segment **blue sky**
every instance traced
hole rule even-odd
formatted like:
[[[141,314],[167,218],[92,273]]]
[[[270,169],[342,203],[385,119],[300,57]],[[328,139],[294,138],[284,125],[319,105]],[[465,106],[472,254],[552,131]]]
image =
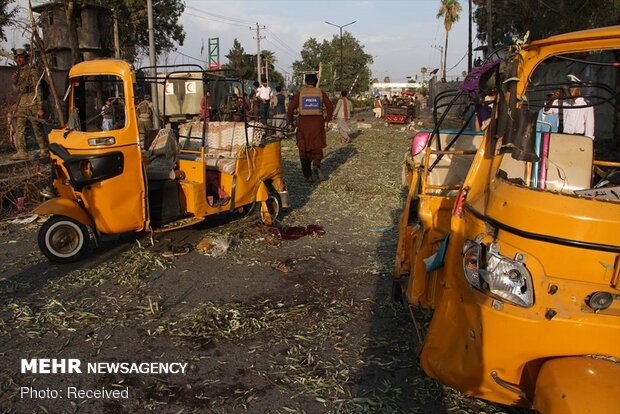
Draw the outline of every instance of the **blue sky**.
[[[374,76],[381,80],[388,75],[392,81],[404,81],[407,76],[416,76],[422,67],[434,68],[440,65],[440,50],[436,47],[445,45],[445,33],[442,20],[436,18],[440,0],[315,0],[311,1],[265,0],[244,1],[224,0],[185,0],[186,10],[180,21],[186,32],[185,44],[167,57],[167,63],[198,63],[190,57],[206,59],[208,38],[219,37],[222,63],[227,59],[223,56],[232,48],[233,41],[236,37],[248,53],[256,53],[256,33],[248,28],[257,22],[267,29],[262,31],[261,49],[267,49],[275,52],[277,60],[276,66],[280,72],[291,71],[292,62],[301,58],[299,53],[304,42],[313,36],[320,42],[339,34],[339,29],[324,23],[328,21],[341,26],[355,20],[357,22],[345,28],[364,46],[365,51],[373,56],[375,61],[371,68]],[[467,65],[467,0],[461,0],[462,8],[461,19],[454,25],[449,37],[448,56],[448,78],[460,76]],[[8,41],[3,45],[6,49],[24,44],[19,33],[8,33]],[[205,51],[201,57],[200,50],[204,41]],[[18,0],[17,4],[26,5],[27,0]]]

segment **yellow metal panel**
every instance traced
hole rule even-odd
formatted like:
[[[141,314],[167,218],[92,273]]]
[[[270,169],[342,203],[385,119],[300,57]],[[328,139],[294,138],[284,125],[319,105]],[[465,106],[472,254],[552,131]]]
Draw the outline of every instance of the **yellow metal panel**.
[[[607,360],[582,357],[556,358],[546,362],[541,368],[536,385],[534,408],[542,414],[616,414],[620,412],[620,364]]]
[[[617,49],[620,42],[620,26],[609,27],[587,30],[554,36],[538,41],[533,42],[522,49],[521,54],[522,65],[520,65],[518,73],[520,80],[517,86],[517,95],[521,96],[527,88],[527,83],[536,66],[546,59],[554,55],[584,51]]]
[[[92,226],[93,222],[85,211],[74,200],[60,197],[46,201],[33,210],[33,213],[41,215],[59,215],[69,217],[87,226]]]
[[[94,220],[97,228],[103,233],[116,234],[134,231],[140,231],[145,229],[146,201],[143,172],[141,168],[141,154],[133,147],[112,148],[123,153],[124,161],[124,169],[122,174],[87,186],[82,189],[81,194],[84,205]]]

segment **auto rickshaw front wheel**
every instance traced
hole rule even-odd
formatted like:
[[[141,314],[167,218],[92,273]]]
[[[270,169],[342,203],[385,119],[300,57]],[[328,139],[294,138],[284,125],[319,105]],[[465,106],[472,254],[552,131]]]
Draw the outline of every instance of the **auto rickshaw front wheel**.
[[[84,254],[88,248],[90,238],[88,230],[86,226],[68,217],[62,216],[52,216],[43,225],[39,231],[38,236],[38,244],[41,251],[49,260],[58,263],[67,263],[79,260]]]
[[[267,199],[261,203],[260,216],[263,223],[270,226],[274,224],[274,222],[279,221],[283,216],[283,212],[282,203],[280,195],[270,183],[266,184],[268,189],[269,195]]]

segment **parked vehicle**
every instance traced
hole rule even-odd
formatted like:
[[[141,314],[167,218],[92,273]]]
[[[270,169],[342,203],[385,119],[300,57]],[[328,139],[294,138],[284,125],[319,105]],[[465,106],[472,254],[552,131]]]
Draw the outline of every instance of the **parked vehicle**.
[[[64,130],[53,130],[49,136],[54,186],[59,196],[45,202],[34,211],[38,214],[51,216],[40,229],[38,240],[40,249],[49,260],[62,263],[77,260],[87,251],[91,232],[97,240],[102,235],[155,230],[167,231],[197,223],[214,214],[233,212],[256,204],[260,206],[263,221],[270,223],[281,215],[285,201],[286,189],[282,174],[280,141],[269,137],[262,126],[256,123],[228,121],[207,122],[191,121],[179,124],[179,130],[162,129],[148,151],[142,152],[139,143],[134,86],[134,73],[126,62],[118,60],[94,60],[77,64],[70,70],[68,99],[69,127]],[[102,131],[100,108],[104,100],[113,101],[111,129]],[[200,81],[215,81],[207,72],[200,72]],[[239,82],[218,75],[217,82]],[[196,76],[189,74],[187,82],[196,82]]]
[[[427,194],[429,188],[425,165],[412,172],[408,201],[399,226],[399,241],[395,270],[395,295],[400,294],[416,316],[420,308],[434,309],[428,331],[417,331],[421,341],[420,360],[425,373],[469,395],[505,404],[530,408],[543,413],[617,413],[620,406],[620,183],[617,172],[620,167],[618,58],[620,51],[620,25],[555,36],[509,50],[491,79],[496,89],[491,121],[482,138],[470,168],[456,196],[448,199]],[[594,137],[560,130],[562,123],[545,121],[540,115],[555,112],[593,109],[596,121]],[[586,104],[579,104],[577,98],[559,94],[559,99],[551,100],[546,95],[574,87],[577,81]],[[450,191],[454,189],[429,187],[433,190]],[[427,149],[427,165],[433,149]]]
[[[415,96],[415,93],[409,92],[402,92],[400,97],[394,99],[394,100],[390,105],[385,108],[385,114],[386,124],[394,123],[403,124],[413,121],[416,115],[416,110],[414,101],[412,97]]]

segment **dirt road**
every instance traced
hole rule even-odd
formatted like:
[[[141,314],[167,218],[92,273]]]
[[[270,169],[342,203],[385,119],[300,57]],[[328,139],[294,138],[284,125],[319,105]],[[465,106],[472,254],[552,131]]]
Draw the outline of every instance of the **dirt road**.
[[[350,145],[341,145],[336,132],[330,132],[324,167],[328,180],[313,185],[302,181],[294,141],[284,141],[283,159],[292,205],[282,223],[287,226],[320,225],[326,233],[281,241],[258,224],[256,218],[227,217],[210,220],[192,228],[162,235],[152,247],[148,237],[112,240],[95,249],[79,265],[51,265],[36,250],[37,223],[27,225],[3,224],[0,233],[2,271],[0,275],[0,412],[132,413],[136,412],[193,413],[500,413],[505,409],[463,396],[424,375],[415,357],[415,337],[407,311],[390,300],[390,276],[393,266],[397,222],[401,205],[400,165],[412,132],[371,120],[368,114],[360,114],[374,127],[361,130]],[[141,362],[186,363],[185,374],[84,372],[87,363]],[[81,360],[82,374],[20,374],[21,358],[73,358]],[[204,237],[231,245],[221,256],[200,254],[195,248]],[[69,390],[126,390],[128,398],[79,398]],[[176,258],[163,257],[170,247],[188,244],[194,248],[189,254]],[[58,391],[58,398],[35,398],[45,390]]]

